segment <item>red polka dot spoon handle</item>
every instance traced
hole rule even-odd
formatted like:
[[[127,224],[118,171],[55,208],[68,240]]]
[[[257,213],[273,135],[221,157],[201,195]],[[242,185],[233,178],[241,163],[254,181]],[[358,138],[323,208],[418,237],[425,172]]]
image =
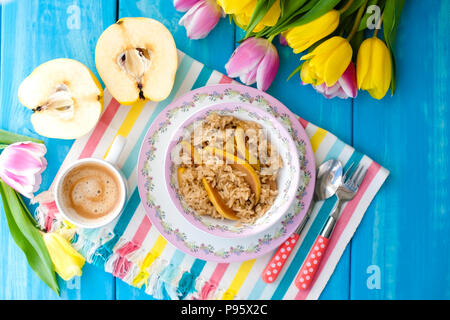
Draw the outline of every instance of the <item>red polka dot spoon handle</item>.
[[[291,253],[299,238],[299,234],[293,233],[278,249],[266,267],[262,274],[262,278],[264,282],[268,283],[272,283],[276,280],[278,275],[281,271],[287,259]]]
[[[329,239],[319,235],[314,243],[295,280],[295,283],[298,289],[304,290],[309,288],[311,283],[323,257],[328,243]]]
[[[301,290],[305,290],[309,288],[313,281],[316,272],[325,253],[329,240],[330,239],[338,218],[338,216],[342,202],[338,200],[333,209],[331,214],[328,218],[325,224],[310,250],[295,280],[296,287]]]

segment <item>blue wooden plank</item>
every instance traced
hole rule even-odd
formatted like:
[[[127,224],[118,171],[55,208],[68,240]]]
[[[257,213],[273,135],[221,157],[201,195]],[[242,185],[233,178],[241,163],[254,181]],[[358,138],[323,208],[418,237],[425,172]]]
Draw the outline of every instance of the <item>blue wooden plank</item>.
[[[381,102],[372,100],[366,93],[356,100],[354,110],[354,140],[357,147],[391,170],[391,176],[370,207],[354,237],[352,248],[351,273],[351,299],[450,299],[450,240],[448,235],[450,230],[449,207],[450,160],[449,153],[450,120],[448,74],[450,65],[448,36],[450,32],[449,16],[450,6],[449,1],[405,2],[398,34],[396,53],[398,84],[397,91],[393,97],[386,96]]]
[[[35,1],[12,1],[2,6],[1,55],[1,104],[0,127],[14,132],[37,137],[29,120],[31,112],[19,103],[17,97],[17,89],[23,79],[38,65],[48,60],[61,57],[73,58],[85,63],[95,74],[94,51],[97,38],[106,27],[115,21],[116,13],[115,2],[107,0],[90,2],[69,0],[59,1]],[[0,299],[47,299],[58,298],[35,275],[28,266],[23,254],[17,247],[10,236],[2,209],[0,217],[0,243],[2,255],[0,259]],[[91,266],[86,266],[82,278],[67,284],[61,282],[61,298],[94,299],[114,299],[114,281],[112,276]],[[48,149],[47,158],[48,166],[43,175],[42,191],[48,188],[65,156],[73,142],[54,139],[44,139]]]

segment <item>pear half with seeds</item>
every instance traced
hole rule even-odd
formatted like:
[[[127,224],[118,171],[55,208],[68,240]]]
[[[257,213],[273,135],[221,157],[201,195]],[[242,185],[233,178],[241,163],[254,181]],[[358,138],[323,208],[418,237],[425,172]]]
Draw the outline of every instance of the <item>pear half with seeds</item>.
[[[177,66],[177,52],[174,40],[168,29],[161,23],[153,19],[142,18],[124,18],[107,28],[98,39],[95,52],[95,60],[97,69],[106,87],[114,98],[122,104],[128,105],[140,100],[161,101],[168,97],[173,87]]]
[[[18,91],[18,97],[21,103],[32,110],[31,122],[36,132],[41,135],[52,138],[69,139],[75,139],[86,134],[94,128],[98,121],[103,107],[103,91],[100,83],[93,73],[82,63],[72,59],[61,58],[48,61],[37,67],[20,85]]]

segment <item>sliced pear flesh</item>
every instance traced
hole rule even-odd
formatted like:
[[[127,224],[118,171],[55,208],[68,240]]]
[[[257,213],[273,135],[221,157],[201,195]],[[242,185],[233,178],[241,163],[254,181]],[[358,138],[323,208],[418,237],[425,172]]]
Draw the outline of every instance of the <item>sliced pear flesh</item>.
[[[37,67],[20,85],[18,91],[18,96],[21,103],[33,111],[31,122],[36,132],[41,135],[52,138],[69,139],[75,139],[89,133],[97,123],[103,107],[103,91],[99,82],[92,72],[83,64],[73,59],[60,58],[48,61]]]
[[[193,160],[194,162],[194,164],[201,164],[202,162],[201,157],[197,150],[196,150],[192,144],[187,141],[184,140],[180,142],[180,144],[183,150],[188,152]]]
[[[132,104],[139,100],[162,101],[170,94],[174,82],[178,61],[177,51],[174,40],[168,29],[158,21],[153,19],[140,17],[141,18],[123,18],[107,28],[98,39],[95,52],[95,60],[98,72],[112,96],[122,104]]]
[[[237,127],[235,131],[235,138],[237,150],[241,156],[243,156],[245,159],[255,170],[260,171],[260,163],[258,159],[252,154],[249,151],[245,143],[245,138],[244,129],[241,127]]]
[[[182,178],[184,171],[185,173],[185,168],[183,167],[178,167],[177,171],[177,175],[178,185],[181,186],[183,181],[183,176]]]
[[[213,205],[217,212],[225,218],[231,220],[239,220],[239,218],[233,210],[226,205],[224,201],[220,195],[210,184],[203,176],[202,181],[202,183],[207,193],[209,199]]]
[[[238,157],[223,150],[218,149],[213,147],[208,146],[204,148],[204,149],[214,155],[221,156],[226,162],[229,165],[234,169],[239,171],[245,174],[244,177],[245,180],[249,185],[255,195],[255,204],[259,202],[261,193],[261,183],[259,178],[257,174],[251,165],[246,162],[245,160]]]

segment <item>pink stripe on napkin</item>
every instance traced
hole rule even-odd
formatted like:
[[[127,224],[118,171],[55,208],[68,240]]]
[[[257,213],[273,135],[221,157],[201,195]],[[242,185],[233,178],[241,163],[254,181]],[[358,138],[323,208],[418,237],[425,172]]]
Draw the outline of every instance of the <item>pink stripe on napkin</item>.
[[[223,276],[229,265],[229,263],[218,263],[215,269],[210,278],[204,285],[201,290],[199,294],[199,299],[204,300],[211,299],[210,295],[215,291]]]
[[[120,104],[118,101],[112,98],[110,102],[94,130],[90,136],[88,141],[80,154],[79,159],[91,157],[103,135],[110,124],[114,116],[119,108]]]
[[[123,279],[126,275],[130,269],[131,263],[126,257],[130,253],[134,252],[140,248],[150,229],[152,225],[147,215],[145,215],[142,220],[136,232],[131,241],[125,243],[122,247],[117,250],[119,257],[113,270],[113,275],[121,279]]]

